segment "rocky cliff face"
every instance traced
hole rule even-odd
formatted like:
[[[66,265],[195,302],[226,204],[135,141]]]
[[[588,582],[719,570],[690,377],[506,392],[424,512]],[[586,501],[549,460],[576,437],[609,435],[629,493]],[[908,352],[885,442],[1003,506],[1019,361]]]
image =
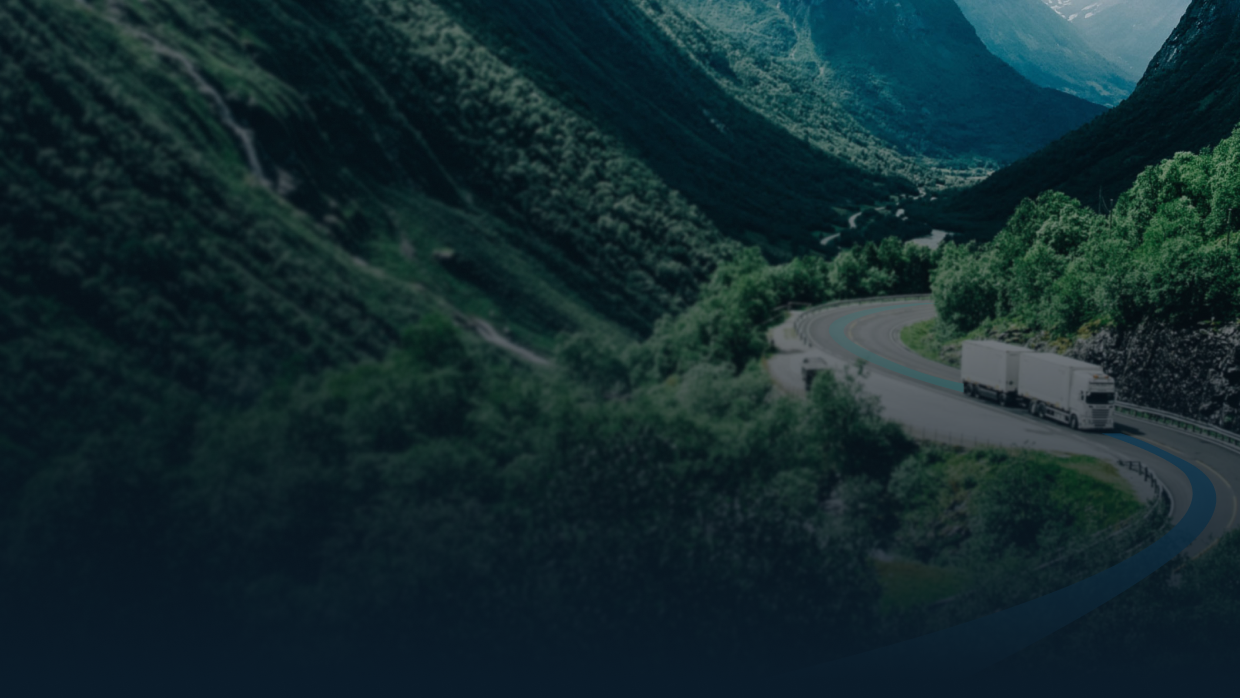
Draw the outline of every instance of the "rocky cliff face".
[[[1069,345],[1044,333],[1012,328],[991,333],[988,339],[1027,347],[1035,351],[1057,353],[1100,365],[1115,379],[1121,401],[1174,413],[1240,432],[1240,323],[1216,328],[1175,329],[1165,325],[1147,323],[1126,332],[1107,329]],[[961,341],[956,341],[943,345],[940,362],[959,367]]]
[[[1217,329],[1174,330],[1165,326],[1148,324],[1127,332],[1105,330],[1086,340],[1079,341],[1067,352],[1071,356],[1103,366],[1116,379],[1120,400],[1171,412],[1235,430],[1240,430],[1240,326],[1232,325]]]
[[[1226,22],[1228,27],[1234,26],[1236,20],[1240,15],[1240,0],[1196,0],[1187,10],[1174,31],[1151,61],[1146,72],[1146,77],[1157,75],[1176,66],[1179,58],[1186,49],[1200,43],[1214,32],[1219,30],[1218,22]]]

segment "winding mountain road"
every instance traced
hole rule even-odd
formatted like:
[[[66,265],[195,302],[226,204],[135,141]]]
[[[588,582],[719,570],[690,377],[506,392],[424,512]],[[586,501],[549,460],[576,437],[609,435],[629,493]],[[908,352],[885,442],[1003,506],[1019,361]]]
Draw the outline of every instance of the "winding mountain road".
[[[1158,475],[1176,500],[1172,532],[1122,563],[1068,588],[954,628],[807,671],[796,678],[807,688],[814,682],[842,676],[873,676],[885,666],[920,666],[926,677],[981,670],[1037,641],[1126,590],[1182,552],[1198,556],[1236,524],[1238,506],[1235,485],[1240,484],[1240,453],[1183,432],[1124,416],[1116,419],[1118,434],[1081,432],[1029,415],[1027,411],[967,397],[961,392],[959,371],[920,356],[903,345],[898,336],[902,327],[934,317],[934,306],[928,302],[898,301],[861,306],[843,306],[814,314],[805,326],[812,347],[804,345],[790,321],[774,329],[771,338],[780,351],[767,362],[771,375],[786,391],[803,394],[799,366],[806,357],[822,357],[836,371],[846,371],[864,359],[866,375],[859,377],[865,392],[879,399],[886,417],[904,425],[911,433],[936,440],[985,443],[1089,455],[1110,460],[1140,460]],[[1143,494],[1140,481],[1133,483],[1139,494]]]

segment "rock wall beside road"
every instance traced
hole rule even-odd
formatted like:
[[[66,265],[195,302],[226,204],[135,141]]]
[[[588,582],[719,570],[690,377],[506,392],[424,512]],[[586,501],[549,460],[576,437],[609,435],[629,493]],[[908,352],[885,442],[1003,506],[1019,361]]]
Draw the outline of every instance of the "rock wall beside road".
[[[1068,351],[1068,355],[1103,366],[1116,380],[1119,397],[1123,401],[1174,413],[1234,430],[1240,430],[1240,326],[1232,325],[1217,329],[1174,330],[1167,327],[1148,323],[1126,333],[1108,328],[1087,339],[1078,340]]]

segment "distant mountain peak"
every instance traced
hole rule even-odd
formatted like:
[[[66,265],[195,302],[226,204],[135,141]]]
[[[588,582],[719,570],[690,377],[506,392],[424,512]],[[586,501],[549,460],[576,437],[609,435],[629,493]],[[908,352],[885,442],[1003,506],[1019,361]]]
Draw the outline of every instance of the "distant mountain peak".
[[[1057,13],[1069,21],[1075,21],[1079,19],[1088,19],[1108,7],[1119,3],[1123,0],[1042,0]]]
[[[1073,25],[1084,39],[1098,52],[1125,71],[1127,77],[1136,81],[1143,74],[1150,60],[1158,51],[1177,24],[1191,0],[1041,0]]]

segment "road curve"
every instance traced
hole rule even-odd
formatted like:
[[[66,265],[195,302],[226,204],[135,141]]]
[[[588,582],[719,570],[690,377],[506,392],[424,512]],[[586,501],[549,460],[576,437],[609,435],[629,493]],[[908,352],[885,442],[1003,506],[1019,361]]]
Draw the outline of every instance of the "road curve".
[[[1138,458],[1157,471],[1176,495],[1178,507],[1172,532],[1118,565],[1077,584],[1013,608],[930,635],[800,673],[788,683],[808,688],[827,680],[881,676],[885,667],[900,666],[923,678],[948,678],[981,670],[1039,640],[1118,595],[1183,552],[1199,553],[1235,522],[1235,494],[1227,475],[1236,464],[1234,452],[1217,461],[1225,449],[1155,425],[1124,425],[1130,433],[1106,435],[1075,432],[1016,410],[965,398],[960,391],[958,371],[921,357],[904,347],[898,337],[900,327],[933,316],[932,304],[901,302],[858,310],[856,306],[832,309],[814,317],[807,328],[812,343],[839,367],[860,358],[872,366],[864,388],[881,400],[888,417],[905,424],[907,428],[938,431],[939,427],[954,428],[961,438],[1050,450]],[[1224,474],[1202,463],[1204,470],[1187,461],[1185,450],[1213,458]],[[793,360],[782,363],[785,384]],[[1174,442],[1165,450],[1151,442]],[[772,374],[779,380],[781,371],[772,363]]]
[[[1236,486],[1240,481],[1240,454],[1214,442],[1154,423],[1117,415],[1117,431],[1157,447],[1201,467],[1218,493],[1216,509],[1205,530],[1186,552],[1193,557],[1209,548],[1219,537],[1236,526],[1240,507]],[[956,383],[960,381],[959,370],[927,359],[907,348],[900,339],[900,331],[908,325],[935,317],[936,313],[932,303],[886,304],[886,309],[848,323],[845,332],[860,348],[874,356],[910,369]],[[963,398],[968,402],[986,404],[994,413],[1003,413],[1034,430],[1059,432],[1095,446],[1101,450],[1114,450],[1118,459],[1140,460],[1156,472],[1176,497],[1178,508],[1174,521],[1178,519],[1192,502],[1187,479],[1165,459],[1151,457],[1136,446],[1116,447],[1114,439],[1105,434],[1085,432],[1075,433],[1058,424],[1032,417],[1024,409],[1000,407],[987,401]],[[828,350],[847,351],[829,336],[829,321],[816,319],[811,325],[811,336],[816,345]],[[988,421],[977,428],[984,433],[993,427],[993,422]],[[850,313],[842,312],[830,315],[837,319]],[[1037,448],[1040,439],[1033,438],[1031,445]],[[877,370],[888,370],[876,363]]]

